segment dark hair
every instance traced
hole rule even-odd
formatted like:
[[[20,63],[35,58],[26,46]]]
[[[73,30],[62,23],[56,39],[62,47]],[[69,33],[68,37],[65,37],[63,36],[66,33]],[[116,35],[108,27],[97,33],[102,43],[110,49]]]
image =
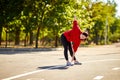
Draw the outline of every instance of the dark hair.
[[[85,32],[81,33],[86,37],[89,35]]]

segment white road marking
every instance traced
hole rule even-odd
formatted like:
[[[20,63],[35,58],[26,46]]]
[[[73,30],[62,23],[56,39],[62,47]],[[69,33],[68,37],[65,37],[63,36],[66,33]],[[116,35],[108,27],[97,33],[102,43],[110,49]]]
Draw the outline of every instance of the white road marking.
[[[7,78],[1,80],[10,80],[22,77],[33,74],[40,72],[47,71],[45,70],[50,70],[54,68],[58,68],[64,66],[62,65],[60,66],[56,66],[47,68],[42,70],[38,70],[26,73],[21,74]],[[81,62],[84,63],[90,63],[97,62],[110,61],[115,61],[120,60],[120,59],[104,59],[102,60],[97,60],[87,61]]]
[[[120,60],[120,59],[105,59],[101,60],[97,60],[85,61],[81,63],[87,63],[100,62],[109,61],[113,61]]]
[[[26,73],[25,73],[18,75],[7,78],[1,80],[10,80],[18,78],[32,74],[40,72],[45,71],[45,69],[43,70],[38,70]]]
[[[25,73],[18,75],[7,78],[1,80],[10,80],[18,78],[29,75],[33,74],[44,71],[54,69],[52,68],[57,68],[62,67],[62,65],[60,66],[56,66],[48,68],[42,70],[38,70],[26,73]]]
[[[114,67],[116,68],[112,68],[112,70],[119,70],[120,68],[120,67]]]
[[[97,80],[101,80],[104,76],[97,76],[93,79]]]
[[[33,80],[31,79],[25,79],[28,80]]]

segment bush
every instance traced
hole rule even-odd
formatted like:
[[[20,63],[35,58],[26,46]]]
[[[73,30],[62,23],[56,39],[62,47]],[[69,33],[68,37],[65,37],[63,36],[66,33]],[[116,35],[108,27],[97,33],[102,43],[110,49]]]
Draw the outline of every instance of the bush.
[[[120,34],[116,33],[110,36],[110,41],[114,43],[115,42],[116,42],[120,41]]]

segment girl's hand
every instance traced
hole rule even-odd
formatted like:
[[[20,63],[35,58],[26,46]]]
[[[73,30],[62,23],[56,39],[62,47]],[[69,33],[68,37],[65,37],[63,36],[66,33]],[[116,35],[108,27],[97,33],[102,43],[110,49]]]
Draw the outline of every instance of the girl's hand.
[[[76,20],[76,16],[74,16],[74,20]]]

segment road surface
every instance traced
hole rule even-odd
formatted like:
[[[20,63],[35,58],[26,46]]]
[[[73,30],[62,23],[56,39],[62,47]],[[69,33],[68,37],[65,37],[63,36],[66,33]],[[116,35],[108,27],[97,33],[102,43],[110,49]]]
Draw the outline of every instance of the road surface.
[[[65,65],[66,63],[63,54],[63,49],[60,49],[56,51],[49,51],[25,52],[15,52],[11,53],[7,52],[3,54],[1,51],[0,58],[0,80],[120,80],[120,43],[117,43],[117,44],[101,46],[91,47],[80,47],[77,52],[76,55],[77,59],[83,64],[81,65],[75,65],[70,67],[66,67]],[[70,57],[69,58],[70,60]]]

